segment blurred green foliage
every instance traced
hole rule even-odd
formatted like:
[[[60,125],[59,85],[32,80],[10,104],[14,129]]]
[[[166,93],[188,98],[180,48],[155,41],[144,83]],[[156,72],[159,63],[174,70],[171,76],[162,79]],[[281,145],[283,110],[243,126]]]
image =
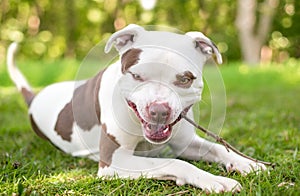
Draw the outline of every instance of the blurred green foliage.
[[[0,20],[1,24],[0,29],[0,63],[3,63],[7,47],[10,42],[15,41],[22,42],[22,54],[29,58],[38,59],[53,59],[65,57],[74,57],[81,60],[93,46],[109,36],[112,33],[128,24],[133,23],[141,25],[162,25],[171,26],[182,31],[189,31],[193,30],[202,31],[214,40],[226,59],[237,60],[241,57],[237,31],[235,25],[236,10],[237,4],[236,0],[225,0],[221,1],[215,0],[158,0],[152,10],[142,5],[141,1],[127,0],[62,0],[58,1],[42,0],[0,0]],[[281,61],[290,57],[300,57],[300,40],[299,36],[300,28],[300,14],[299,10],[300,6],[300,1],[292,0],[281,0],[278,6],[268,41],[265,46],[273,51],[273,60]],[[151,0],[143,0],[149,3]]]

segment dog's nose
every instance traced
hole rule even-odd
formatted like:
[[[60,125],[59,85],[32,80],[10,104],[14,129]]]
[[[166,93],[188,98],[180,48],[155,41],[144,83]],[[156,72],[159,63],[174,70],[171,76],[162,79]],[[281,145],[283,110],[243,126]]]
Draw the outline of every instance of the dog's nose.
[[[151,120],[152,121],[156,123],[165,124],[168,119],[170,115],[171,111],[171,110],[168,104],[166,103],[160,103],[154,102],[150,104],[148,108],[148,113]]]

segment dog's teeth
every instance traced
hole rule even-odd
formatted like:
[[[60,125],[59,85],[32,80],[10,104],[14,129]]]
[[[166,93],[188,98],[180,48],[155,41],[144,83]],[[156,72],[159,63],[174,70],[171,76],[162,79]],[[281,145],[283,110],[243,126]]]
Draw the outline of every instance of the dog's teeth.
[[[168,132],[168,131],[169,130],[167,126],[166,128],[163,132],[164,134]]]

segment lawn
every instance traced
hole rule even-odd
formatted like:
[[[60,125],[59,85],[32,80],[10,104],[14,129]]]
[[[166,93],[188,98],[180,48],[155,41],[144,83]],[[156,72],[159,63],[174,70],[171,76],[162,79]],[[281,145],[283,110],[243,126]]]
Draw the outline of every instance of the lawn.
[[[291,59],[289,62],[282,65],[275,64],[252,68],[238,64],[228,65],[220,67],[226,90],[226,118],[222,129],[221,136],[242,152],[265,161],[275,162],[277,166],[269,171],[257,175],[253,174],[242,176],[236,173],[227,173],[224,168],[216,164],[192,161],[196,166],[217,175],[227,176],[238,180],[244,188],[239,195],[298,195],[300,191],[300,157],[299,153],[300,139],[300,62]],[[0,65],[0,181],[0,193],[7,195],[56,195],[189,195],[206,194],[201,190],[188,185],[177,187],[174,182],[142,179],[138,180],[115,180],[109,181],[96,178],[97,168],[97,163],[83,158],[74,158],[61,152],[50,144],[37,137],[30,127],[27,115],[27,108],[20,95],[9,80],[4,65]],[[20,63],[20,67],[37,91],[44,86],[53,82],[73,79],[79,66],[79,62],[66,60],[54,62],[26,62]],[[209,92],[206,87],[201,104],[200,122],[204,127],[209,125],[211,114],[211,104]],[[211,75],[211,68],[207,67],[204,74]]]

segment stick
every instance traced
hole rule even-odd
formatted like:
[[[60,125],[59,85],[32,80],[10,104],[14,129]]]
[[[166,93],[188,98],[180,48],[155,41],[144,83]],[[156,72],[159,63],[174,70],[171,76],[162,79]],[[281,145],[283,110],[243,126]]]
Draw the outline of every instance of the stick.
[[[248,156],[242,153],[236,149],[227,142],[222,138],[212,132],[211,132],[197,124],[190,119],[184,114],[180,115],[187,121],[197,128],[203,132],[207,135],[215,139],[217,143],[218,142],[221,143],[226,149],[229,153],[229,149],[241,156],[248,159],[253,161],[257,163],[261,163],[268,166],[274,167],[277,165],[274,163],[261,161]]]

